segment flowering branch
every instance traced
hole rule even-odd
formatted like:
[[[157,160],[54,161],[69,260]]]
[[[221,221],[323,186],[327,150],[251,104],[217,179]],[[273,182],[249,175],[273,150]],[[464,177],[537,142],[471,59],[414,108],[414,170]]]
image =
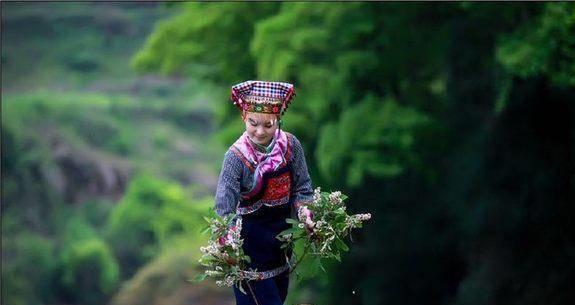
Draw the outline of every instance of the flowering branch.
[[[199,281],[203,280],[207,277],[215,277],[217,286],[225,286],[230,287],[236,284],[242,291],[241,281],[251,279],[245,271],[250,260],[249,256],[245,255],[242,247],[243,243],[241,236],[242,222],[241,218],[237,218],[234,223],[235,214],[231,214],[223,217],[214,214],[214,216],[205,218],[208,223],[207,228],[203,231],[211,233],[208,241],[208,245],[204,247],[200,247],[200,250],[203,254],[199,261],[206,269],[204,273],[195,279]]]
[[[339,261],[342,252],[350,250],[343,240],[349,235],[353,229],[362,227],[363,222],[371,219],[371,214],[362,214],[348,215],[346,211],[346,207],[343,203],[347,196],[338,191],[329,193],[323,192],[319,187],[314,190],[313,202],[298,208],[298,221],[291,219],[285,221],[292,224],[292,228],[286,230],[280,233],[278,237],[284,244],[285,248],[292,246],[298,241],[303,241],[305,245],[304,251],[298,261],[291,269],[292,272],[308,253],[309,249],[312,249],[312,256],[319,258],[332,258]]]

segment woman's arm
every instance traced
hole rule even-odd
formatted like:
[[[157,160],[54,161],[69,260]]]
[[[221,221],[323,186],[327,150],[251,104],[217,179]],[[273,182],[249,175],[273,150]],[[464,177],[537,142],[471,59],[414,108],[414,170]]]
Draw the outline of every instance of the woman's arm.
[[[292,196],[295,196],[294,207],[296,211],[299,207],[308,203],[313,200],[313,195],[312,182],[308,170],[303,149],[300,142],[296,137],[292,135],[293,139],[293,160],[292,166],[294,181],[294,186],[292,189]]]
[[[235,213],[240,194],[240,181],[243,170],[243,165],[241,161],[232,151],[228,150],[224,156],[222,167],[219,177],[215,198],[215,209],[217,214],[221,216],[227,215],[231,213]]]

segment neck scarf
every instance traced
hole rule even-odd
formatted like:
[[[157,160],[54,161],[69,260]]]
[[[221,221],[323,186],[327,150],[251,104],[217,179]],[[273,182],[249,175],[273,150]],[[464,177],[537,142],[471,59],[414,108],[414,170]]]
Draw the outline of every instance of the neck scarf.
[[[286,162],[285,157],[288,142],[287,138],[287,134],[278,128],[270,144],[266,147],[264,152],[258,150],[255,145],[249,138],[246,131],[233,145],[244,155],[244,157],[255,165],[254,176],[253,182],[250,190],[242,194],[242,197],[249,198],[259,193],[263,185],[263,174],[277,170],[280,166]]]

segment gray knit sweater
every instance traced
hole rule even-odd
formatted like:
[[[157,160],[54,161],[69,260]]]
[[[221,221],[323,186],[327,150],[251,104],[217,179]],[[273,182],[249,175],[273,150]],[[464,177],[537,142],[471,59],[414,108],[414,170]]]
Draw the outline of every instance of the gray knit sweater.
[[[215,198],[215,210],[218,215],[223,216],[236,211],[236,207],[240,199],[240,193],[249,189],[252,184],[253,177],[253,173],[231,149],[228,149],[224,156],[222,167],[219,177]],[[293,151],[288,162],[291,163],[294,182],[292,186],[291,197],[295,204],[312,201],[313,193],[312,184],[305,159],[304,152],[300,142],[294,135],[288,133],[288,137],[292,137]]]

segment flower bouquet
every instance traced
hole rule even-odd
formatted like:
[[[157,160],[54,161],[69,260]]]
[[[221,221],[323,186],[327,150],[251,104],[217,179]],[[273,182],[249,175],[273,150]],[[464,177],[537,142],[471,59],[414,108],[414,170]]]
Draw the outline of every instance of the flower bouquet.
[[[304,258],[308,254],[317,259],[332,259],[340,260],[341,253],[350,250],[343,240],[350,234],[352,229],[362,227],[362,222],[370,219],[372,214],[362,214],[348,215],[343,201],[348,197],[340,192],[323,193],[319,187],[314,192],[313,201],[303,206],[298,209],[298,220],[289,218],[285,220],[293,227],[283,231],[276,238],[283,242],[282,248],[303,249],[303,251],[295,251],[294,255],[300,256],[296,259],[292,258],[290,263],[296,261],[290,267],[290,272],[294,271]],[[240,216],[234,221],[235,215],[231,214],[224,217],[219,216],[214,213],[213,217],[205,218],[209,226],[204,230],[210,234],[208,245],[199,249],[203,254],[199,261],[207,270],[196,279],[200,281],[208,277],[214,278],[218,286],[231,286],[235,285],[242,290],[240,283],[245,280],[256,280],[257,277],[253,271],[247,269],[250,259],[244,252],[242,247],[243,241],[240,236],[242,223]]]
[[[210,233],[210,237],[208,241],[208,245],[204,247],[200,247],[200,250],[203,254],[199,261],[206,269],[204,273],[196,278],[197,281],[201,281],[208,277],[212,277],[216,279],[216,285],[229,287],[236,285],[241,288],[240,282],[246,280],[251,280],[250,272],[247,272],[246,268],[250,260],[249,256],[245,255],[242,247],[243,241],[240,237],[242,225],[241,218],[237,218],[234,222],[235,215],[231,214],[224,217],[221,217],[214,213],[212,217],[205,217],[208,225],[204,232]]]
[[[318,263],[323,259],[333,259],[340,261],[341,253],[350,250],[344,241],[354,228],[361,228],[363,221],[371,219],[371,214],[362,214],[348,215],[344,203],[343,203],[347,196],[338,191],[329,193],[324,191],[323,193],[319,187],[314,190],[313,202],[302,206],[298,210],[298,221],[290,218],[285,221],[292,224],[292,228],[286,230],[280,233],[277,238],[284,242],[283,247],[296,247],[296,242],[303,246],[303,251],[299,251],[299,257],[291,268],[292,272],[304,258],[308,254],[316,258]],[[319,267],[323,268],[320,263]]]

